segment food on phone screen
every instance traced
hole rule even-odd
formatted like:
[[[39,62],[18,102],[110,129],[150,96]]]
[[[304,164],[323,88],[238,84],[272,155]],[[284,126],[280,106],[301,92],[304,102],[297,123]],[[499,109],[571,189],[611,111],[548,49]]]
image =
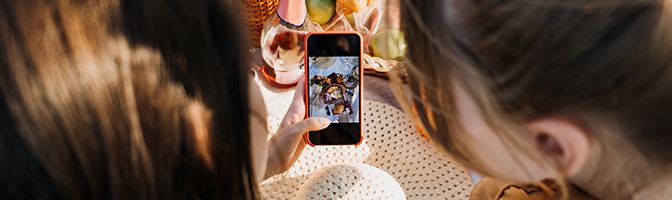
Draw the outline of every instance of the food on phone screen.
[[[309,57],[309,98],[309,102],[312,107],[310,110],[310,116],[316,116],[328,118],[335,123],[355,123],[359,122],[359,100],[359,57],[353,56],[346,56],[342,57]]]

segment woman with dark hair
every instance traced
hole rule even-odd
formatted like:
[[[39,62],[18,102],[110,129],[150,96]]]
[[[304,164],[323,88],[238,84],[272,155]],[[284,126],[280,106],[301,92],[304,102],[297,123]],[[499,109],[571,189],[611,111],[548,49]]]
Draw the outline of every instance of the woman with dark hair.
[[[157,1],[153,0],[69,0],[55,1],[19,0],[0,0],[0,199],[255,199],[257,182],[264,178],[285,171],[305,147],[300,137],[305,131],[324,128],[329,122],[318,118],[304,119],[303,98],[296,98],[279,131],[267,140],[265,112],[258,88],[249,83],[248,61],[242,49],[247,46],[238,15],[238,0]]]
[[[514,183],[528,183],[550,178],[558,180],[564,193],[570,190],[601,199],[670,199],[672,195],[672,84],[672,0],[476,0],[401,0],[403,26],[408,46],[409,75],[407,88],[395,87],[411,98],[401,98],[409,111],[416,112],[418,121],[432,138],[466,166],[489,176]]]

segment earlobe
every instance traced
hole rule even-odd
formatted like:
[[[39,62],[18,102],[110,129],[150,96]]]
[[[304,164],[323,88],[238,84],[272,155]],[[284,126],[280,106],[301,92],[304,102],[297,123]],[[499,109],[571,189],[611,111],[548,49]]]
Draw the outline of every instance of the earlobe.
[[[528,123],[528,127],[535,135],[537,146],[542,154],[554,160],[561,173],[566,176],[572,176],[578,173],[584,166],[588,158],[590,146],[590,134],[577,124],[570,120],[559,118],[542,118]]]

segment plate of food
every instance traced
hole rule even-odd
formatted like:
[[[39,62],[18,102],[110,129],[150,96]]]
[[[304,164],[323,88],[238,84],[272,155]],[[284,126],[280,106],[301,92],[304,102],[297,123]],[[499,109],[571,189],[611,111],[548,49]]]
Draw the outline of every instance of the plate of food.
[[[352,110],[348,101],[345,97],[346,88],[340,84],[332,84],[331,86],[325,87],[321,94],[324,103],[334,105],[328,107],[332,110],[326,110],[331,114],[338,115],[345,112],[347,108],[351,114]]]
[[[343,74],[339,73],[332,73],[327,77],[330,81],[331,84],[343,84],[344,78]]]

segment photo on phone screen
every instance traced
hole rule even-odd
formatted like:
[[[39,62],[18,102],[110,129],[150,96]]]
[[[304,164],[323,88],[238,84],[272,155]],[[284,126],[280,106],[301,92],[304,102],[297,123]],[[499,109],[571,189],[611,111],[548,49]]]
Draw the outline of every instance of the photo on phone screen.
[[[322,130],[309,132],[306,138],[311,145],[357,145],[362,141],[361,122],[362,74],[361,63],[361,37],[355,33],[320,33],[318,34],[309,34],[307,39],[306,58],[307,71],[306,76],[306,106],[308,117],[321,117],[329,119],[331,123],[328,127]]]
[[[334,123],[359,123],[359,82],[360,77],[359,70],[359,57],[355,56],[317,56],[313,57],[309,57],[309,94],[310,116],[328,118]]]

